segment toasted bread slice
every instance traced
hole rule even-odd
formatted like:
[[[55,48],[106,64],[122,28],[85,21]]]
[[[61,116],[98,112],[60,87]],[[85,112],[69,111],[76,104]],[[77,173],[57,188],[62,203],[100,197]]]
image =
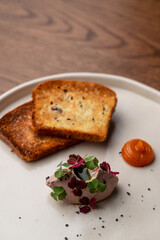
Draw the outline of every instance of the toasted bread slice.
[[[57,135],[62,137],[79,139],[88,141],[101,142],[105,140],[107,135],[109,125],[111,117],[116,105],[117,100],[116,95],[112,90],[106,87],[96,83],[88,82],[75,81],[61,80],[55,80],[51,81],[47,81],[40,84],[34,89],[32,93],[34,106],[33,117],[33,123],[37,132],[41,134]]]
[[[13,110],[8,113],[0,119],[0,138],[6,142],[18,156],[27,161],[31,161],[36,160],[53,153],[64,148],[71,146],[79,142],[78,140],[68,139],[49,136],[39,136],[34,130],[32,123],[32,117],[33,103],[29,102]]]

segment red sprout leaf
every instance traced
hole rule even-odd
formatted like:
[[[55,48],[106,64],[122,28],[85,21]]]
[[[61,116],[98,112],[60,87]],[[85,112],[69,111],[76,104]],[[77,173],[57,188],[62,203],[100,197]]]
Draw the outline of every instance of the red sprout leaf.
[[[70,168],[79,168],[77,167],[81,166],[81,164],[85,161],[83,159],[81,160],[76,164],[69,167]]]
[[[78,180],[74,178],[72,178],[68,184],[68,187],[74,190],[72,190],[72,191],[75,196],[82,196],[82,190],[80,189],[83,189],[87,187],[87,183],[86,185],[85,181],[81,180]]]
[[[76,187],[73,191],[73,194],[76,196],[82,196],[82,190],[77,188]]]
[[[80,199],[80,203],[86,206],[80,208],[80,212],[87,214],[86,213],[90,212],[90,210],[96,206],[96,199],[94,198],[93,197],[90,201],[89,198],[85,197],[83,197]]]
[[[100,165],[100,166],[102,169],[102,170],[110,172],[111,169],[109,164],[106,162],[102,162]]]
[[[120,173],[118,172],[116,172],[110,171],[111,174],[116,175]]]
[[[93,197],[90,201],[90,205],[93,209],[96,205],[96,199],[94,198]]]
[[[111,171],[110,165],[106,162],[102,162],[100,165],[101,169],[110,173],[111,174],[115,175],[119,174],[119,172],[115,172]]]
[[[87,186],[86,182],[84,180],[80,180],[79,179],[77,188],[80,189],[85,189]]]
[[[80,212],[85,214],[89,212],[90,212],[91,208],[89,206],[85,206],[81,208],[80,207]]]
[[[85,197],[83,197],[80,199],[80,203],[84,205],[89,205],[89,198]]]
[[[70,181],[69,183],[68,181],[68,187],[72,189],[73,189],[79,184],[77,182],[79,181],[74,178],[73,177]]]
[[[76,163],[77,161],[78,160],[72,157],[71,157],[67,160],[68,164],[72,165]]]

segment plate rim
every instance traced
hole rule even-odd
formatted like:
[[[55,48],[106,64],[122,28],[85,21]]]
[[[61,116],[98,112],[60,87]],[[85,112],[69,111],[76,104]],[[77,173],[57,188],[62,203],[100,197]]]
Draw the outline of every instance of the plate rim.
[[[20,84],[19,85],[14,87],[3,93],[0,97],[0,101],[1,101],[13,93],[21,89],[29,86],[36,83],[38,84],[40,82],[49,80],[53,79],[57,79],[71,77],[89,77],[98,78],[98,77],[102,79],[106,78],[110,79],[109,78],[113,81],[119,81],[130,85],[131,86],[140,88],[140,89],[149,93],[152,93],[157,99],[156,103],[157,101],[158,103],[158,98],[160,103],[160,91],[144,84],[139,82],[136,80],[118,75],[108,74],[103,73],[85,72],[70,72],[68,73],[62,73],[45,76],[38,78],[36,78]],[[154,99],[150,98],[153,100],[156,100]],[[149,96],[152,97],[154,96]]]

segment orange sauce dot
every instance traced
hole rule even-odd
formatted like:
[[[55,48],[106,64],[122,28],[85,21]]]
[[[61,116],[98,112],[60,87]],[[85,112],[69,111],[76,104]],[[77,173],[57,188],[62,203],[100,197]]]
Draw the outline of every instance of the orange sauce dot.
[[[128,163],[133,166],[140,167],[148,165],[153,162],[154,158],[154,153],[152,148],[148,143],[143,140],[139,139],[133,139],[127,142],[126,142],[121,151],[123,159]]]

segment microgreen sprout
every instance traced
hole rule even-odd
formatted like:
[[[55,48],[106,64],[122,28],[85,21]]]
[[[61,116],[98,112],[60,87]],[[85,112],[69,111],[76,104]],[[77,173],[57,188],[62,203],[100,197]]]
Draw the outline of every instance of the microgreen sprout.
[[[97,158],[93,156],[88,156],[90,157],[87,157],[84,159],[86,167],[91,170],[95,169],[95,167],[98,167],[98,162],[99,162]]]
[[[58,166],[58,168],[54,174],[55,177],[58,178],[62,178],[64,173],[64,172],[68,172],[71,170],[67,169],[63,169],[64,166],[65,168],[71,166],[67,163],[63,163],[61,160],[60,164],[58,164],[57,168]]]
[[[51,192],[51,196],[57,201],[59,200],[63,200],[65,198],[66,194],[66,192],[63,187],[55,186],[54,185],[53,192]]]
[[[106,185],[103,183],[101,183],[97,180],[99,179],[93,179],[92,181],[87,184],[87,186],[90,190],[90,193],[103,192],[104,192],[105,188],[106,190]]]

